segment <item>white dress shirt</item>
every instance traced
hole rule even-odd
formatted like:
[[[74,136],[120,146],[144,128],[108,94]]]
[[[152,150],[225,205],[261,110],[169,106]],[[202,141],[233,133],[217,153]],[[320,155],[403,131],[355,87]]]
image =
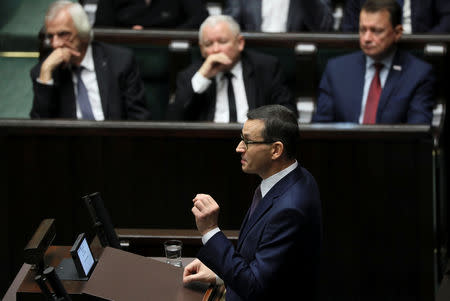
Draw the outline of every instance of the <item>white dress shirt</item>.
[[[247,119],[246,115],[249,109],[245,89],[241,61],[238,61],[230,71],[233,75],[232,80],[233,88],[235,96],[237,117],[237,122],[244,123]],[[214,122],[223,123],[228,123],[229,121],[228,89],[228,82],[222,71],[215,76],[216,86],[216,102],[214,118]],[[199,94],[204,92],[211,84],[212,80],[204,77],[197,71],[191,80],[191,82],[194,92]]]
[[[404,0],[402,11],[403,13],[402,22],[403,28],[403,32],[406,34],[411,34],[412,32],[411,13],[411,0]],[[419,0],[422,1],[424,0]]]
[[[287,32],[287,22],[289,10],[290,0],[262,0],[262,10],[261,17],[262,15],[261,31],[266,32]]]

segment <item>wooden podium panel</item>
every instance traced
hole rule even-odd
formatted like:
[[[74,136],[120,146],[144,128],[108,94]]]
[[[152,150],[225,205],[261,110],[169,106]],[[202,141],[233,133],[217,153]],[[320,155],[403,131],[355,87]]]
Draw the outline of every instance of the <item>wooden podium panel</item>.
[[[99,261],[93,273],[88,281],[78,281],[62,280],[63,284],[73,301],[82,300],[121,300],[132,301],[147,300],[203,301],[206,290],[183,287],[182,278],[183,269],[172,266],[154,259],[107,247],[101,250],[96,247],[92,247],[93,252],[96,258],[101,253]],[[28,267],[26,274],[17,290],[16,299],[13,298],[13,291],[6,300],[29,301],[45,299],[34,279],[36,272]],[[70,246],[51,246],[46,253],[46,264],[55,267],[65,258],[69,257]]]
[[[184,287],[182,281],[183,269],[172,266],[147,257],[145,257],[109,247],[105,247],[101,258],[89,280],[85,285],[82,291],[86,294],[103,298],[108,300],[125,301],[132,300],[136,301],[157,300],[191,301],[198,300],[202,300],[205,291],[198,291]]]

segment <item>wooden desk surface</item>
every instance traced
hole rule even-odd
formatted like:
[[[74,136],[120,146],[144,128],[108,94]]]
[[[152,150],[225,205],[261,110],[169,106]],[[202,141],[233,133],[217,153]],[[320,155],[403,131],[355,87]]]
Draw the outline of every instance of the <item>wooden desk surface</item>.
[[[30,265],[24,264],[15,279],[13,283],[4,297],[3,301],[28,300],[41,300],[42,295],[40,289],[34,280],[35,272]],[[50,266],[57,266],[65,258],[69,257],[70,246],[50,246],[46,253],[46,264]],[[81,281],[73,281],[63,280],[62,283],[73,300],[90,300],[90,296],[82,294],[84,288],[87,282]],[[91,247],[95,257],[101,256],[102,248]],[[183,258],[183,264],[184,266],[193,260],[193,258]],[[155,257],[154,259],[161,262],[166,260],[162,257]]]
[[[116,230],[120,239],[123,239],[135,242],[137,241],[144,245],[147,242],[158,243],[164,240],[171,239],[179,239],[188,244],[201,244],[201,237],[196,229],[148,229],[126,228],[121,228]],[[35,272],[33,270],[31,265],[24,263],[2,300],[5,301],[16,301],[16,292],[27,293],[31,293],[40,292],[39,288],[34,281]],[[51,246],[46,253],[46,265],[56,266],[60,263],[62,259],[68,257],[70,246]],[[69,294],[78,294],[82,291],[84,282],[76,281],[64,281],[64,285],[67,286]],[[239,230],[224,230],[225,235],[232,241],[237,241]],[[100,254],[101,248],[97,246],[99,242],[95,240],[91,247],[97,258]],[[183,267],[190,263],[195,258],[191,257],[182,257]],[[161,262],[165,262],[165,257],[159,257],[151,256],[151,258]]]

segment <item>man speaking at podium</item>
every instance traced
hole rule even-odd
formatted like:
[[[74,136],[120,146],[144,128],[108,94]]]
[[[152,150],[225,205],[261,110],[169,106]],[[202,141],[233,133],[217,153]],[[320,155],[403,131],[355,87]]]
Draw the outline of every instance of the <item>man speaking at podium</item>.
[[[214,283],[223,280],[226,287],[226,301],[247,300],[312,300],[316,299],[321,239],[321,207],[318,187],[312,175],[298,163],[296,159],[299,142],[299,130],[296,117],[290,110],[280,105],[261,106],[247,113],[248,118],[242,129],[241,140],[237,146],[236,151],[241,157],[242,170],[246,173],[259,175],[263,180],[256,190],[252,204],[241,225],[240,234],[236,248],[225,236],[218,227],[219,206],[211,196],[206,194],[198,194],[193,200],[194,205],[192,211],[195,217],[197,227],[202,236],[203,245],[194,261],[185,267],[183,278],[185,284],[195,281]]]

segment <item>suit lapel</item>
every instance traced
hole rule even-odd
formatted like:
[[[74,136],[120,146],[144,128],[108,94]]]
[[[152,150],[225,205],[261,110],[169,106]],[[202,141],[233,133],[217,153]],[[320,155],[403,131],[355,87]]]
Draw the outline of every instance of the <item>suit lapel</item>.
[[[257,221],[261,219],[268,210],[272,207],[274,200],[275,196],[270,193],[272,189],[264,198],[262,198],[259,204],[256,208],[252,215],[249,217],[249,209],[245,217],[244,222],[240,230],[240,234],[237,249],[239,250],[242,244],[250,230],[254,227]]]
[[[255,76],[253,66],[249,61],[245,53],[242,53],[242,59],[243,77],[246,95],[249,108],[249,109],[253,109],[257,107],[256,103],[257,101],[257,96],[256,98],[257,93],[256,89]]]
[[[429,7],[424,7],[427,5],[423,5],[423,7],[420,5],[427,1],[420,0],[416,1],[414,0],[410,0],[410,7],[411,13],[410,11],[411,17],[411,25],[412,33],[418,32],[422,31],[422,28],[420,28],[420,22],[415,22],[417,13],[423,10],[427,12],[431,12],[431,8]]]
[[[376,122],[380,122],[382,119],[382,114],[388,102],[392,100],[392,95],[397,88],[398,88],[402,73],[402,63],[400,55],[399,50],[397,50],[392,63],[391,69],[390,69],[384,86],[381,93],[378,107],[377,111],[377,115]]]
[[[253,1],[254,5],[254,11],[260,13],[255,13],[253,14],[255,18],[255,23],[257,27],[255,27],[261,29],[262,23],[262,0],[255,0],[257,1]]]
[[[61,93],[60,97],[61,109],[61,117],[72,118],[77,118],[76,111],[76,101],[72,76],[72,72],[68,69],[60,69],[59,76],[59,83],[55,81],[55,85],[61,85]]]
[[[92,46],[93,57],[99,92],[105,119],[108,119],[109,113],[108,103],[109,95],[109,91],[108,87],[111,87],[115,84],[111,82],[110,72],[108,69],[108,62],[101,46],[93,41]]]
[[[216,103],[217,94],[216,93],[216,78],[213,78],[210,87],[207,89],[206,94],[204,100],[207,103],[204,105],[208,106],[206,112],[207,116],[205,116],[201,119],[205,119],[209,121],[213,121],[214,119]],[[211,100],[213,101],[208,101]]]
[[[357,87],[356,91],[359,91],[359,93],[352,93],[349,90],[351,96],[350,97],[352,100],[352,106],[348,108],[352,109],[351,117],[353,122],[359,123],[359,119],[361,112],[361,107],[364,89],[364,85],[366,68],[366,58],[363,52],[360,52],[360,55],[357,60],[355,67],[357,69],[356,76],[352,81],[355,87]]]
[[[271,188],[267,194],[262,198],[259,204],[256,208],[251,217],[249,217],[249,210],[244,219],[244,221],[240,230],[239,241],[238,239],[237,250],[239,251],[246,237],[250,231],[256,224],[266,214],[267,214],[272,207],[277,198],[281,195],[294,183],[302,176],[300,164],[298,167],[283,178]]]

